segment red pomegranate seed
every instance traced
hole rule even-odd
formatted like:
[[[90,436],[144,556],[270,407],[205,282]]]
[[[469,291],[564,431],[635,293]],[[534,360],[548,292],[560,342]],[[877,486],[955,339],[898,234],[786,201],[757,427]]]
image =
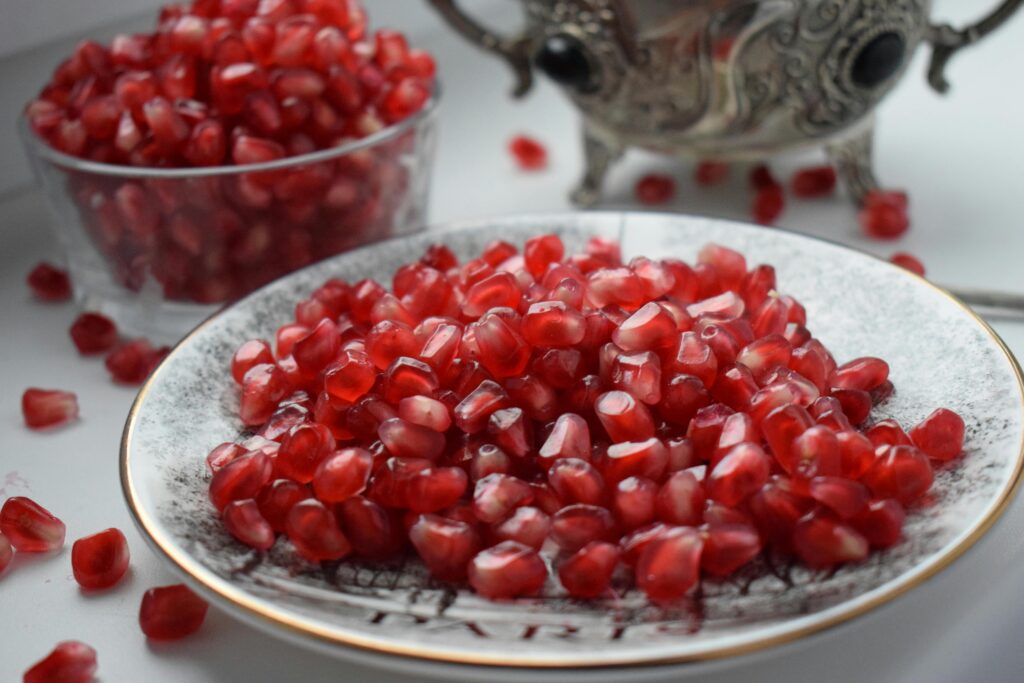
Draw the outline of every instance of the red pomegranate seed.
[[[60,390],[48,390],[36,388],[28,388],[22,395],[22,411],[25,424],[32,429],[44,429],[68,423],[77,419],[79,415],[77,397],[74,393]]]
[[[537,550],[541,548],[548,535],[551,526],[550,517],[544,512],[536,507],[525,506],[517,508],[509,518],[492,528],[491,534],[496,541],[514,541]]]
[[[372,387],[376,381],[377,372],[371,359],[365,354],[353,351],[343,351],[338,360],[331,364],[327,369],[324,376],[324,388],[327,393],[337,400],[351,403],[365,395]]]
[[[779,187],[779,184],[772,175],[770,170],[767,166],[762,164],[751,169],[749,176],[749,183],[752,189],[759,190],[768,187]]]
[[[470,478],[475,482],[480,480],[491,474],[508,474],[512,468],[512,461],[505,452],[492,444],[482,444],[473,454],[469,469]]]
[[[858,482],[840,477],[826,476],[819,476],[810,480],[808,490],[811,497],[818,502],[832,510],[840,519],[849,519],[862,511],[869,502],[870,496],[866,487]]]
[[[419,513],[437,512],[450,507],[458,502],[462,497],[468,486],[468,477],[464,470],[457,467],[444,467],[423,470],[411,476],[408,487],[409,510]]]
[[[702,570],[714,576],[728,576],[755,558],[761,552],[762,544],[756,529],[746,523],[734,523],[721,522],[708,524],[700,529],[703,542],[700,561]]]
[[[567,504],[579,503],[593,505],[599,505],[604,502],[606,495],[605,480],[595,467],[588,462],[577,458],[563,458],[555,460],[547,472],[548,483],[560,500]]]
[[[727,178],[729,171],[729,165],[725,163],[712,161],[705,161],[700,163],[696,166],[694,176],[697,184],[703,186],[711,186],[719,184]]]
[[[491,474],[476,482],[473,494],[473,512],[480,521],[491,524],[500,522],[505,519],[518,507],[529,504],[533,499],[533,492],[527,483],[515,477],[504,474]]]
[[[926,273],[925,267],[919,259],[909,253],[903,252],[896,252],[889,258],[890,262],[918,275],[924,277]]]
[[[860,222],[864,231],[868,236],[880,239],[894,239],[904,234],[909,229],[908,204],[907,195],[902,192],[893,192],[876,190],[868,193],[864,200],[860,216]]]
[[[784,552],[791,552],[793,531],[798,521],[809,509],[808,501],[795,493],[790,482],[780,478],[770,482],[750,498],[748,504],[754,521],[766,542]]]
[[[882,385],[889,378],[889,365],[884,361],[877,358],[866,357],[853,360],[837,368],[829,378],[829,382],[834,389],[871,391]]]
[[[525,340],[534,346],[557,347],[566,347],[579,344],[585,336],[585,321],[580,312],[560,301],[545,301],[531,305],[522,319],[522,333]]]
[[[465,579],[468,565],[480,549],[479,536],[472,526],[466,523],[430,514],[420,515],[409,531],[409,538],[421,558],[433,577],[445,581],[457,581]]]
[[[909,431],[909,436],[915,445],[931,458],[942,461],[950,460],[960,455],[963,450],[965,427],[963,419],[953,411],[943,408],[936,410]]]
[[[870,501],[867,507],[849,521],[850,525],[866,538],[873,547],[880,548],[888,548],[899,542],[902,538],[902,527],[905,517],[905,512],[902,506],[894,500]]]
[[[79,585],[88,590],[99,590],[109,588],[117,584],[123,577],[127,571],[129,563],[129,549],[124,534],[117,529],[112,528],[75,541],[72,548],[72,566],[74,576]]]
[[[573,553],[592,541],[609,539],[615,527],[614,519],[608,510],[599,506],[583,504],[574,504],[562,508],[552,517],[551,538],[564,550]]]
[[[793,545],[798,556],[804,563],[813,568],[827,568],[837,564],[861,561],[867,557],[869,546],[868,541],[852,527],[827,514],[814,512],[798,520],[793,533]]]
[[[816,425],[806,430],[792,441],[787,458],[776,458],[781,466],[796,479],[806,480],[819,476],[838,476],[841,472],[841,456],[837,436],[825,426]]]
[[[287,516],[293,505],[312,496],[307,487],[287,479],[278,479],[265,487],[256,499],[260,514],[270,525],[274,532],[281,533],[285,532]]]
[[[226,506],[222,513],[222,521],[227,531],[237,540],[245,545],[261,551],[269,550],[273,546],[275,539],[274,530],[263,516],[256,502],[251,499],[234,501]]]
[[[795,196],[803,198],[811,198],[824,196],[832,193],[836,187],[837,179],[835,170],[829,166],[820,166],[803,169],[794,174],[791,181],[791,190]]]
[[[876,454],[876,459],[868,471],[862,476],[862,480],[877,498],[892,498],[905,505],[919,498],[930,489],[934,476],[932,468],[925,453],[912,446],[902,445],[898,446],[882,446]]]
[[[911,439],[896,420],[889,419],[878,422],[863,432],[876,448],[885,445],[912,445]]]
[[[840,451],[840,469],[843,476],[852,479],[859,479],[871,466],[875,458],[875,447],[866,436],[860,433],[851,431],[837,433],[836,437]]]
[[[655,437],[640,442],[621,442],[609,446],[603,468],[604,479],[612,486],[617,485],[620,480],[635,476],[659,481],[668,464],[668,452],[663,442]]]
[[[134,385],[141,384],[170,351],[167,347],[155,348],[145,339],[138,339],[121,345],[114,349],[105,359],[105,365],[115,382]]]
[[[336,442],[329,428],[319,423],[305,423],[295,427],[283,439],[275,464],[277,470],[284,476],[300,483],[308,483],[312,481],[319,466],[335,448]]]
[[[239,385],[243,384],[244,375],[254,366],[264,364],[272,364],[274,360],[274,355],[268,343],[263,340],[251,340],[243,343],[237,350],[232,358],[231,367],[232,376]]]
[[[462,311],[465,316],[472,318],[477,318],[482,316],[492,309],[502,307],[516,308],[521,298],[521,292],[514,276],[507,272],[496,272],[474,283],[467,291],[462,306]]]
[[[851,390],[842,389],[834,390],[830,395],[838,400],[842,407],[844,413],[853,425],[859,425],[863,423],[869,415],[872,404],[872,398],[868,392],[861,390]]]
[[[600,395],[594,405],[594,410],[604,429],[614,442],[641,441],[651,438],[654,434],[655,426],[648,408],[628,393],[621,391],[611,391]]]
[[[709,346],[696,334],[692,332],[684,332],[679,339],[678,345],[664,365],[666,371],[673,371],[694,376],[700,379],[706,388],[710,388],[717,377],[718,365],[717,358]]]
[[[612,501],[611,508],[620,526],[628,531],[652,523],[656,514],[656,503],[659,491],[657,485],[649,479],[638,477],[629,477],[619,482],[612,493]]]
[[[532,424],[520,408],[508,408],[494,412],[490,417],[488,423],[488,432],[499,446],[506,452],[516,457],[525,458],[533,451],[533,443]]]
[[[785,204],[785,197],[781,186],[775,185],[767,185],[756,190],[751,210],[753,220],[757,223],[763,225],[773,225],[783,211]]]
[[[530,171],[540,170],[546,167],[548,162],[548,156],[547,151],[543,144],[533,138],[523,135],[517,135],[508,142],[508,149],[518,167],[523,170]]]
[[[705,506],[706,497],[704,488],[691,471],[679,471],[672,474],[665,480],[658,492],[656,500],[656,513],[659,520],[667,524],[683,526],[693,526],[699,523]]]
[[[682,598],[696,583],[699,577],[701,555],[703,543],[697,531],[688,527],[672,527],[646,544],[636,564],[636,578],[638,587],[655,603],[668,603]]]
[[[767,482],[771,468],[770,459],[759,445],[751,443],[742,443],[732,448],[711,471],[706,482],[708,497],[729,506],[735,506],[760,489]]]
[[[236,459],[215,473],[211,481],[209,491],[210,499],[219,512],[231,502],[249,498],[255,498],[271,478],[274,464],[266,454],[255,451]]]
[[[635,353],[622,353],[617,355],[612,363],[609,380],[613,387],[622,391],[627,391],[644,403],[653,406],[661,401],[661,365],[659,357],[651,351]]]
[[[484,429],[491,415],[498,410],[508,407],[508,396],[498,384],[490,380],[484,380],[455,407],[454,414],[454,420],[457,427],[464,432],[474,434]]]
[[[348,499],[337,506],[337,513],[355,554],[361,557],[378,560],[394,557],[402,548],[404,539],[398,535],[399,530],[383,507],[365,497],[357,496]]]
[[[400,457],[419,457],[434,461],[441,456],[445,446],[445,439],[443,435],[429,428],[418,425],[397,417],[383,421],[378,428],[378,437],[390,454]]]
[[[27,284],[38,299],[51,302],[70,300],[72,293],[70,279],[66,271],[57,268],[46,262],[41,262],[34,267],[27,277]]]
[[[348,540],[341,530],[334,512],[318,500],[307,499],[297,503],[291,507],[286,520],[286,533],[299,555],[311,562],[317,562],[342,559],[350,553],[352,548]]]
[[[295,341],[291,353],[300,369],[307,373],[317,373],[324,369],[337,355],[340,349],[341,342],[336,324],[328,319],[323,319],[311,330],[307,334]]]
[[[690,422],[686,437],[691,441],[695,454],[699,460],[706,461],[711,460],[720,438],[725,422],[734,411],[723,404],[715,403],[699,410]]]
[[[411,396],[403,398],[399,403],[398,410],[399,417],[412,424],[423,426],[440,433],[446,432],[450,427],[452,423],[451,411],[442,401],[426,396]]]
[[[355,447],[348,447],[337,451],[325,457],[317,466],[311,481],[316,498],[326,503],[339,503],[362,493],[367,488],[373,463],[373,456],[368,450]]]
[[[469,583],[477,593],[492,599],[508,599],[520,596],[534,595],[542,589],[547,577],[547,569],[543,561],[534,549],[513,541],[505,541],[493,547],[482,551],[471,560],[468,570]]]
[[[92,647],[77,641],[64,641],[57,644],[54,650],[24,673],[23,683],[89,683],[93,681],[98,667],[96,651]]]
[[[648,205],[656,205],[668,203],[675,196],[676,186],[675,180],[670,176],[659,174],[646,174],[637,181],[634,188],[634,194],[638,202]]]
[[[54,551],[63,547],[66,529],[64,523],[31,499],[24,497],[11,497],[6,500],[0,510],[0,531],[17,551],[33,553]]]
[[[209,605],[182,584],[148,589],[141,602],[139,617],[140,627],[147,638],[158,640],[175,640],[183,638],[195,632],[203,625]]]
[[[547,468],[553,461],[564,458],[589,459],[591,450],[591,438],[588,424],[581,416],[570,413],[566,413],[558,417],[548,437],[544,442],[538,452],[539,463]]]
[[[83,354],[93,354],[107,351],[114,347],[118,339],[118,332],[114,322],[102,314],[88,312],[82,314],[75,320],[70,329],[70,335],[78,351]]]
[[[584,599],[597,597],[607,592],[612,574],[618,564],[620,552],[617,546],[607,542],[595,541],[585,546],[561,563],[558,569],[559,581],[571,596]]]

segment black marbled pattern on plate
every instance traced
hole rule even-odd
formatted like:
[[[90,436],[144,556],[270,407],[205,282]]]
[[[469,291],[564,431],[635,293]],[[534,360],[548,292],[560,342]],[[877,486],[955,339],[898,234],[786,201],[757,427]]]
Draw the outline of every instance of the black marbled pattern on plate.
[[[449,234],[426,234],[336,257],[274,283],[212,320],[168,358],[139,404],[130,449],[129,475],[138,493],[138,505],[187,565],[184,569],[209,586],[231,585],[289,616],[339,635],[368,638],[385,647],[417,647],[443,658],[491,658],[514,666],[525,661],[601,664],[685,658],[797,631],[854,609],[893,587],[911,585],[952,552],[993,510],[1010,487],[1021,455],[1023,397],[1010,359],[976,320],[927,284],[890,265],[837,246],[778,231],[718,221],[675,216],[607,213],[542,216],[483,222]],[[235,438],[241,429],[234,415],[237,398],[227,365],[239,340],[272,336],[278,324],[291,318],[294,304],[328,277],[373,277],[387,284],[396,265],[417,258],[429,242],[442,239],[463,257],[474,253],[495,236],[518,242],[538,231],[558,230],[572,249],[593,233],[622,238],[625,254],[693,259],[702,244],[712,240],[743,251],[751,265],[764,261],[776,265],[781,292],[795,295],[807,307],[810,329],[832,349],[840,362],[862,355],[877,355],[890,361],[896,393],[873,414],[877,419],[892,417],[909,427],[937,406],[950,407],[964,416],[969,430],[965,457],[938,471],[931,503],[911,511],[905,527],[905,543],[830,574],[760,562],[726,581],[705,581],[690,601],[674,609],[655,608],[627,585],[617,600],[583,603],[565,599],[552,584],[544,597],[499,604],[431,582],[416,561],[388,567],[343,563],[320,567],[300,561],[283,538],[264,558],[242,547],[223,532],[206,497],[205,455],[214,444]]]

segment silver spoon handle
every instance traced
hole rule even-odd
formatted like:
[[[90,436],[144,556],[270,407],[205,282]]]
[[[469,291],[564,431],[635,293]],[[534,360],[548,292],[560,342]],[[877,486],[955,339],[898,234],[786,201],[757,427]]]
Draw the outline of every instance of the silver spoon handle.
[[[949,291],[970,306],[980,315],[1001,320],[1024,322],[1024,294],[983,290],[954,288]]]

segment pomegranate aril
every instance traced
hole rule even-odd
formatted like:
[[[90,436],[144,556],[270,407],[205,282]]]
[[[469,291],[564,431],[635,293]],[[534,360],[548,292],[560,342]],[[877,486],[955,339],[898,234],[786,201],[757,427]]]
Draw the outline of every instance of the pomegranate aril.
[[[37,503],[26,497],[11,497],[6,500],[0,510],[0,531],[18,552],[48,552],[60,549],[64,543],[66,528],[63,522]]]
[[[833,391],[830,395],[838,400],[842,407],[843,412],[853,425],[860,425],[868,419],[872,405],[872,399],[870,394],[865,391],[853,389],[838,389]]]
[[[663,442],[655,437],[642,441],[617,443],[608,447],[606,459],[603,464],[604,479],[612,486],[629,477],[638,476],[653,480],[660,480],[667,467],[668,461],[668,452]]]
[[[794,440],[813,426],[815,422],[806,409],[797,405],[787,405],[774,410],[763,419],[760,428],[771,453],[780,464],[792,462],[792,445]]]
[[[682,598],[696,583],[699,577],[703,542],[698,532],[690,527],[672,527],[646,544],[636,563],[635,575],[638,587],[655,603],[668,603]]]
[[[426,514],[420,515],[409,531],[409,539],[433,577],[445,581],[458,581],[465,578],[469,563],[480,549],[480,539],[474,528],[467,523],[445,518],[437,515]]]
[[[925,267],[921,261],[911,254],[904,252],[896,252],[890,256],[890,262],[918,275],[925,278],[926,272]]]
[[[839,367],[834,371],[829,379],[829,383],[833,389],[870,391],[880,386],[888,379],[889,373],[888,363],[877,358],[866,357],[853,360]]]
[[[793,547],[800,560],[812,568],[826,568],[847,562],[861,561],[867,557],[869,546],[868,541],[852,527],[827,514],[815,512],[802,518],[797,522],[793,534]]]
[[[648,174],[641,177],[634,186],[634,195],[641,204],[654,205],[667,203],[674,197],[676,189],[675,181],[672,177],[660,174]]]
[[[519,135],[512,138],[508,144],[508,149],[518,167],[523,170],[534,171],[542,169],[547,166],[548,157],[546,148],[539,141],[524,135]]]
[[[692,332],[684,332],[679,338],[678,343],[671,355],[663,363],[665,370],[691,375],[698,377],[707,389],[714,384],[718,370],[718,360],[711,348],[696,334]]]
[[[570,413],[559,416],[546,440],[542,444],[538,454],[539,461],[542,466],[549,466],[558,459],[571,458],[586,460],[590,459],[591,445],[591,438],[588,424],[581,416]]]
[[[631,530],[649,524],[654,520],[656,513],[656,503],[659,491],[657,485],[649,479],[640,477],[629,477],[619,482],[612,493],[611,508],[621,528]]]
[[[502,387],[492,380],[485,380],[469,393],[454,409],[454,421],[457,427],[464,432],[474,434],[484,429],[491,415],[498,410],[508,407],[509,399]]]
[[[708,461],[712,459],[726,421],[735,411],[723,404],[714,403],[698,410],[690,422],[687,431],[687,437],[691,442],[696,456],[699,460]]]
[[[283,440],[274,465],[283,476],[301,483],[308,483],[313,480],[314,474],[319,466],[335,448],[336,442],[329,428],[319,423],[306,423],[293,428]]]
[[[493,547],[482,551],[469,562],[468,573],[469,583],[477,593],[492,599],[508,599],[516,597],[536,594],[541,590],[547,578],[547,569],[543,561],[534,549],[513,541],[505,541]]]
[[[381,560],[392,557],[400,551],[404,541],[385,509],[376,503],[361,496],[355,496],[338,505],[336,510],[355,555],[369,559]]]
[[[639,441],[651,438],[654,434],[655,426],[649,410],[644,404],[637,401],[631,394],[621,391],[611,391],[600,395],[594,405],[594,411],[605,430],[614,442]]]
[[[615,529],[615,522],[610,512],[602,507],[585,504],[573,504],[562,508],[552,518],[550,537],[565,551],[574,552],[591,542],[601,540],[608,540]]]
[[[407,422],[425,427],[440,433],[446,432],[452,424],[451,410],[441,401],[427,396],[409,396],[400,400],[398,407],[398,416]]]
[[[208,604],[185,586],[180,584],[149,589],[144,595],[140,606],[139,621],[141,629],[148,638],[155,640],[174,640],[183,638],[195,632],[203,625],[208,609]]]
[[[841,477],[825,476],[819,476],[810,480],[808,487],[808,492],[813,499],[832,510],[839,517],[843,519],[851,518],[862,510],[869,503],[870,495],[865,485]]]
[[[366,354],[355,351],[343,351],[338,359],[327,367],[324,377],[324,389],[329,395],[338,400],[348,402],[354,402],[366,394],[373,386],[377,379],[377,371],[371,359]]]
[[[48,390],[36,388],[29,388],[22,394],[22,412],[25,425],[32,429],[44,429],[68,423],[78,418],[79,412],[77,397],[74,393],[60,390]]]
[[[120,383],[134,385],[141,384],[155,367],[162,361],[169,351],[168,347],[154,348],[146,339],[138,339],[121,345],[115,348],[105,359],[105,366],[110,373],[113,380]]]
[[[943,461],[950,460],[960,455],[963,450],[965,427],[963,419],[953,411],[941,407],[933,412],[910,430],[909,436],[915,445],[933,459]]]
[[[691,471],[679,471],[672,474],[666,479],[657,493],[656,504],[656,512],[658,520],[667,524],[683,526],[694,526],[700,522],[704,508],[706,497],[704,488]]]
[[[914,446],[899,445],[897,446],[883,446],[877,450],[875,461],[860,479],[877,498],[892,498],[904,505],[908,505],[922,496],[930,489],[935,475],[927,456]]]
[[[533,498],[533,491],[527,483],[515,477],[498,473],[489,475],[476,482],[473,494],[473,511],[477,518],[484,523],[492,524],[500,522],[509,516],[515,508],[529,504]]]
[[[873,464],[875,457],[875,447],[868,438],[859,432],[845,431],[837,434],[836,436],[840,451],[840,469],[842,476],[852,479],[859,479]]]
[[[868,193],[864,199],[859,218],[863,230],[868,236],[880,239],[891,239],[899,237],[909,229],[908,204],[907,195],[902,192],[896,192],[876,190]]]
[[[849,520],[849,524],[855,528],[875,548],[888,548],[898,543],[902,538],[902,527],[905,517],[905,512],[902,506],[895,500],[879,500],[871,502],[858,514]]]
[[[537,507],[525,506],[516,509],[511,516],[491,529],[491,535],[497,542],[506,541],[514,541],[539,551],[549,533],[551,525],[550,516]]]
[[[580,343],[586,334],[585,321],[580,312],[561,301],[544,301],[530,306],[522,320],[522,331],[524,339],[532,345],[550,347],[566,347]]]
[[[783,211],[785,204],[785,195],[780,185],[766,185],[756,190],[751,209],[752,218],[757,223],[765,226],[774,224]]]
[[[127,571],[130,557],[126,538],[120,530],[113,528],[79,539],[73,544],[71,563],[75,579],[81,587],[90,590],[102,590],[116,585],[123,577]]]
[[[256,497],[271,478],[274,464],[266,454],[255,451],[236,459],[215,473],[210,483],[209,494],[211,502],[221,512],[230,502]]]
[[[245,375],[253,366],[264,364],[273,364],[274,356],[269,344],[263,340],[250,340],[243,343],[236,351],[232,359],[231,366],[232,375],[236,382],[241,385]]]
[[[587,462],[578,458],[562,458],[557,460],[552,464],[547,473],[547,479],[548,483],[560,500],[567,504],[579,503],[593,505],[599,505],[603,503],[606,496],[605,481],[597,469]]]
[[[754,522],[765,541],[783,552],[792,551],[792,534],[798,520],[808,511],[810,504],[808,500],[796,494],[789,480],[778,478],[767,484],[749,499],[748,504]]]
[[[44,301],[64,301],[70,299],[72,293],[70,279],[66,271],[57,268],[44,261],[35,266],[26,279],[28,285],[37,298]]]
[[[597,541],[589,543],[559,565],[558,574],[560,582],[571,596],[584,599],[597,597],[607,592],[611,577],[619,561],[620,552],[617,546],[607,542]]]
[[[275,533],[281,533],[285,531],[288,513],[295,504],[313,496],[307,487],[287,479],[277,479],[264,488],[256,499],[260,513]]]
[[[767,481],[771,471],[771,460],[759,445],[752,443],[741,443],[731,449],[714,467],[707,476],[706,485],[708,497],[729,506],[736,506],[761,488]]]
[[[494,412],[490,417],[488,423],[488,432],[499,446],[506,452],[518,458],[526,458],[533,450],[533,441],[532,424],[520,408],[507,408]]]
[[[314,374],[324,369],[337,355],[340,349],[341,343],[337,325],[329,319],[323,319],[311,330],[307,334],[296,340],[292,348],[291,353],[300,369],[304,372]]]
[[[334,512],[318,500],[308,499],[296,503],[289,511],[286,522],[286,532],[289,539],[303,558],[312,562],[317,562],[341,559],[351,553],[351,545],[341,530]]]
[[[349,447],[336,451],[329,455],[319,463],[311,479],[314,492],[318,499],[327,503],[339,503],[362,493],[367,487],[373,463],[373,457],[369,451],[355,447]]]
[[[62,641],[45,658],[36,663],[25,672],[22,679],[23,683],[92,683],[98,667],[96,651],[91,647],[78,641]]]
[[[80,315],[73,323],[70,329],[70,336],[80,354],[94,354],[107,351],[114,347],[118,339],[118,332],[115,323],[103,314],[88,312]]]
[[[408,495],[409,507],[413,512],[424,513],[436,512],[452,506],[460,500],[467,488],[468,482],[468,477],[462,469],[455,467],[442,467],[442,468],[422,470],[411,477],[408,486]]]
[[[273,545],[276,537],[273,529],[269,523],[263,516],[256,502],[251,499],[234,501],[226,506],[222,512],[221,518],[226,530],[237,540],[245,545],[260,551],[269,550]]]
[[[10,564],[13,558],[14,551],[10,543],[4,534],[0,531],[0,576]]]
[[[471,326],[480,352],[480,363],[497,379],[522,375],[530,359],[530,350],[520,333],[492,311]]]
[[[760,553],[762,546],[761,538],[754,527],[743,523],[710,523],[701,528],[701,535],[703,542],[701,557],[701,570],[714,576],[728,576],[751,561]]]
[[[737,356],[736,362],[748,368],[757,380],[761,380],[777,367],[789,365],[793,353],[792,348],[788,341],[780,335],[773,334],[762,337],[744,347]]]
[[[801,198],[811,198],[824,196],[830,194],[834,191],[837,181],[836,171],[831,166],[820,166],[803,169],[794,174],[791,180],[791,189],[794,195]]]

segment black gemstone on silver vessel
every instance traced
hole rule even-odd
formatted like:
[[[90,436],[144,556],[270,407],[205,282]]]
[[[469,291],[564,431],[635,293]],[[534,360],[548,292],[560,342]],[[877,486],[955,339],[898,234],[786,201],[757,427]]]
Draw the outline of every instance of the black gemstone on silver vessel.
[[[595,90],[597,82],[595,68],[587,54],[587,49],[577,38],[564,34],[558,34],[547,38],[535,56],[535,62],[538,68],[557,83],[584,92]]]
[[[869,88],[879,85],[895,74],[903,63],[905,52],[905,42],[903,37],[895,32],[887,32],[879,35],[866,44],[857,56],[852,65],[851,76],[853,82],[860,86]]]

